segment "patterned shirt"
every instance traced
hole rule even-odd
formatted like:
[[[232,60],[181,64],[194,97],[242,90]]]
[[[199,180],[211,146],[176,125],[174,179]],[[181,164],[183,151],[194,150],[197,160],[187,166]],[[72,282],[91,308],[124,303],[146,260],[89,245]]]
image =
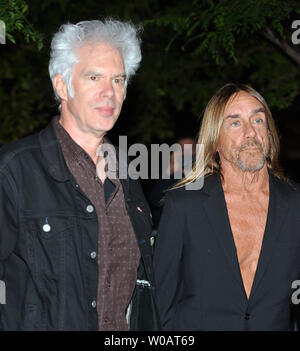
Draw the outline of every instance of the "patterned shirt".
[[[119,179],[106,179],[103,185],[96,174],[96,166],[89,155],[73,140],[59,122],[59,115],[53,119],[54,128],[59,142],[62,148],[63,156],[70,171],[76,180],[82,192],[86,195],[93,205],[96,210],[98,221],[98,288],[97,305],[99,330],[105,331],[128,330],[128,326],[126,320],[126,310],[130,302],[135,286],[137,275],[137,270],[140,258],[140,253],[133,228],[125,206],[125,202],[123,190]],[[105,144],[108,141],[104,139]]]

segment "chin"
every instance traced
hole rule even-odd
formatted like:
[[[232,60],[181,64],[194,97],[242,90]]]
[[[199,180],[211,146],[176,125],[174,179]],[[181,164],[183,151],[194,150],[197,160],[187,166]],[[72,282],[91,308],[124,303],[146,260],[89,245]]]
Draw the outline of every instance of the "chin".
[[[242,171],[249,172],[253,172],[258,171],[263,168],[263,167],[265,163],[265,159],[264,157],[253,160],[244,160],[239,158],[237,164],[238,162],[238,166]]]
[[[103,130],[108,131],[112,129],[116,121],[114,117],[102,117],[97,124],[97,126],[98,128]]]

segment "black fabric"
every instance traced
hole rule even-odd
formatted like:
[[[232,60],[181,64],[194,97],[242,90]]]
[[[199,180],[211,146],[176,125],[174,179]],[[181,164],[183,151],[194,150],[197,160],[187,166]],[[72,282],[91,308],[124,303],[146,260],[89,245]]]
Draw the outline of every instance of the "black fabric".
[[[150,290],[154,289],[146,284],[147,280],[147,276],[144,269],[144,265],[140,265],[138,272],[138,281],[133,297],[132,302],[132,306],[130,322],[130,331],[154,331],[161,330],[160,323],[158,316],[158,312],[153,314],[153,311],[157,311],[157,308],[155,304],[153,299],[151,299],[152,291]],[[153,318],[149,318],[149,316],[153,316]]]
[[[112,183],[110,179],[106,177],[104,183],[104,192],[105,202],[107,203],[109,199],[111,194],[113,193],[115,189],[115,185]]]

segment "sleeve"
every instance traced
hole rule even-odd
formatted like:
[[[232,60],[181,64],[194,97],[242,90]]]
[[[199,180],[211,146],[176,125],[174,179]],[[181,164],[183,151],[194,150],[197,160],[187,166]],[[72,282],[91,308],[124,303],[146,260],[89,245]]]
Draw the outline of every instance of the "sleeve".
[[[16,190],[8,176],[0,172],[0,281],[3,277],[4,273],[4,262],[12,252],[15,246],[18,233],[18,213],[16,203]]]
[[[0,292],[0,330],[3,330],[3,307],[6,302],[6,292],[5,269],[5,262],[14,249],[16,242],[18,231],[18,219],[17,221],[18,216],[15,199],[16,191],[12,185],[13,183],[8,180],[8,176],[0,172],[0,286],[2,290]]]
[[[179,212],[175,202],[173,201],[170,193],[168,193],[166,197],[164,206],[158,230],[154,253],[154,271],[155,279],[157,304],[163,330],[173,330],[173,325],[175,318],[177,304],[181,296],[183,287],[182,270],[183,266],[182,263],[184,224],[183,218],[184,214]]]

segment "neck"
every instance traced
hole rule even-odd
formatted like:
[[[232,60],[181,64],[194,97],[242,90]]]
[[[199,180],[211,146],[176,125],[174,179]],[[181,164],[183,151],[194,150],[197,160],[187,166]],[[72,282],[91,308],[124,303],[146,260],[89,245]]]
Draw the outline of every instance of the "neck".
[[[254,193],[263,191],[264,192],[268,191],[269,185],[269,176],[266,164],[262,169],[258,171],[252,172],[245,172],[241,170],[232,168],[222,167],[222,171],[223,179],[222,184],[224,191],[234,193]]]
[[[91,158],[96,165],[98,161],[98,157],[97,153],[98,147],[102,144],[104,135],[100,136],[85,132],[75,126],[74,123],[68,123],[68,120],[65,119],[61,117],[59,121],[59,122],[64,128],[68,133],[73,140],[81,147],[84,149]]]

